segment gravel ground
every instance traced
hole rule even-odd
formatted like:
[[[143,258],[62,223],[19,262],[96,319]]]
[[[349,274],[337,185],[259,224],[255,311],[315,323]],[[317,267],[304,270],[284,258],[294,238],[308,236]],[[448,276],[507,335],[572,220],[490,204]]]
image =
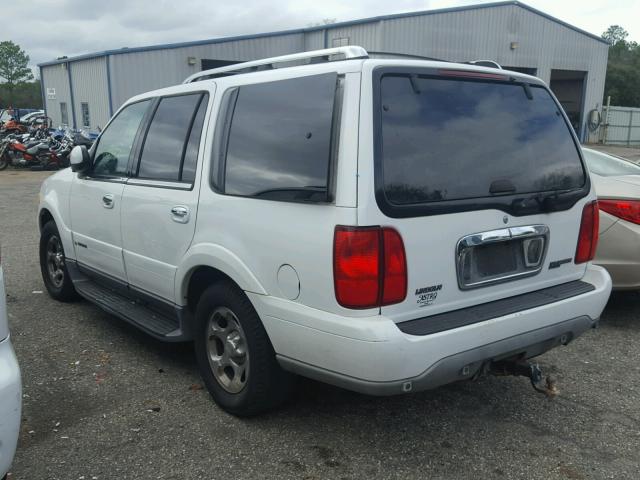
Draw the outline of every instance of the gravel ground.
[[[290,403],[278,411],[249,421],[237,419],[220,410],[201,387],[191,346],[159,343],[87,302],[63,304],[51,300],[44,291],[37,262],[37,190],[46,173],[0,171],[0,239],[7,284],[9,317],[13,341],[23,371],[24,401],[22,432],[10,480],[71,479],[167,479],[276,478],[283,479],[420,478],[443,479],[637,479],[640,460],[640,295],[634,293],[614,294],[603,316],[600,329],[586,333],[574,343],[540,356],[540,365],[559,379],[560,396],[551,401],[535,393],[523,378],[491,378],[448,386],[433,391],[390,398],[371,398],[303,379]]]

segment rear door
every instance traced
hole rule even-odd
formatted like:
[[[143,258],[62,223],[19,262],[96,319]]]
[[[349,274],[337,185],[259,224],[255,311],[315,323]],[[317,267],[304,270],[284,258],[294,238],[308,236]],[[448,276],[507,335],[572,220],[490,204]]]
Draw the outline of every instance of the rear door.
[[[126,283],[122,249],[121,223],[120,219],[122,194],[127,176],[128,166],[134,142],[151,101],[145,100],[127,106],[119,112],[102,133],[94,150],[92,167],[88,173],[76,173],[72,183],[70,199],[71,224],[76,258],[80,265]]]
[[[399,321],[467,307],[573,280],[582,277],[585,266],[573,263],[582,210],[591,188],[573,134],[561,109],[546,87],[526,79],[510,78],[508,73],[380,67],[362,85],[371,91],[372,137],[362,127],[360,167],[358,224],[388,226],[396,229],[404,240],[408,271],[408,294],[402,303],[382,308],[383,313]],[[370,164],[375,166],[369,177],[366,170]]]
[[[147,131],[143,134],[139,159],[134,165],[134,171],[124,187],[122,202],[122,225],[123,253],[129,284],[133,287],[174,303],[174,279],[177,264],[189,247],[194,234],[199,196],[199,160],[200,144],[204,141],[203,128],[210,94],[202,92],[192,92],[185,94],[163,97],[156,102]]]

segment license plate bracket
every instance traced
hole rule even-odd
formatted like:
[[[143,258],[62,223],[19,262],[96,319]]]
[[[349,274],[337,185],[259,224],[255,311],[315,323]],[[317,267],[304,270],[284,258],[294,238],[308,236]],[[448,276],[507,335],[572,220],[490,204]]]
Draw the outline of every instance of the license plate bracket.
[[[533,225],[524,227],[515,227],[478,233],[463,237],[458,243],[456,251],[457,270],[459,287],[464,290],[481,287],[513,280],[534,275],[540,272],[545,259],[549,236],[549,230],[547,226],[541,225]]]

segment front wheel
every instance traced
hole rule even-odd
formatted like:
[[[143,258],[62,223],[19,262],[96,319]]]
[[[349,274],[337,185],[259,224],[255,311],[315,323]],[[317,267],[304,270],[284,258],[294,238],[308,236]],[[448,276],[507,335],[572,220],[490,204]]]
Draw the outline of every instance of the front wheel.
[[[65,257],[63,247],[57,227],[53,221],[49,221],[43,227],[41,233],[39,250],[41,273],[46,288],[51,297],[57,300],[65,302],[73,301],[78,298],[66,266]]]
[[[9,155],[6,151],[6,147],[3,147],[0,153],[0,171],[6,169],[11,163],[11,159]]]
[[[202,295],[198,303],[195,316],[196,327],[195,350],[200,372],[204,382],[216,403],[229,413],[239,416],[251,416],[276,407],[286,400],[292,385],[292,375],[282,370],[275,357],[275,352],[259,317],[246,295],[236,286],[227,282],[220,282],[209,287]]]

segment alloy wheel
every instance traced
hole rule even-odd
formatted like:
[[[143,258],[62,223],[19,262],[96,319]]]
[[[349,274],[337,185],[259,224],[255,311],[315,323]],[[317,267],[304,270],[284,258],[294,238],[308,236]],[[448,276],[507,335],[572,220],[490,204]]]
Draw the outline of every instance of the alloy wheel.
[[[213,375],[222,388],[228,392],[234,394],[239,393],[246,385],[249,373],[249,356],[246,337],[236,315],[227,307],[218,307],[212,313],[207,323],[206,333],[207,337],[207,356]]]
[[[57,288],[61,288],[64,281],[64,255],[61,242],[58,236],[52,235],[47,242],[46,251],[46,260],[47,270],[51,283]]]

